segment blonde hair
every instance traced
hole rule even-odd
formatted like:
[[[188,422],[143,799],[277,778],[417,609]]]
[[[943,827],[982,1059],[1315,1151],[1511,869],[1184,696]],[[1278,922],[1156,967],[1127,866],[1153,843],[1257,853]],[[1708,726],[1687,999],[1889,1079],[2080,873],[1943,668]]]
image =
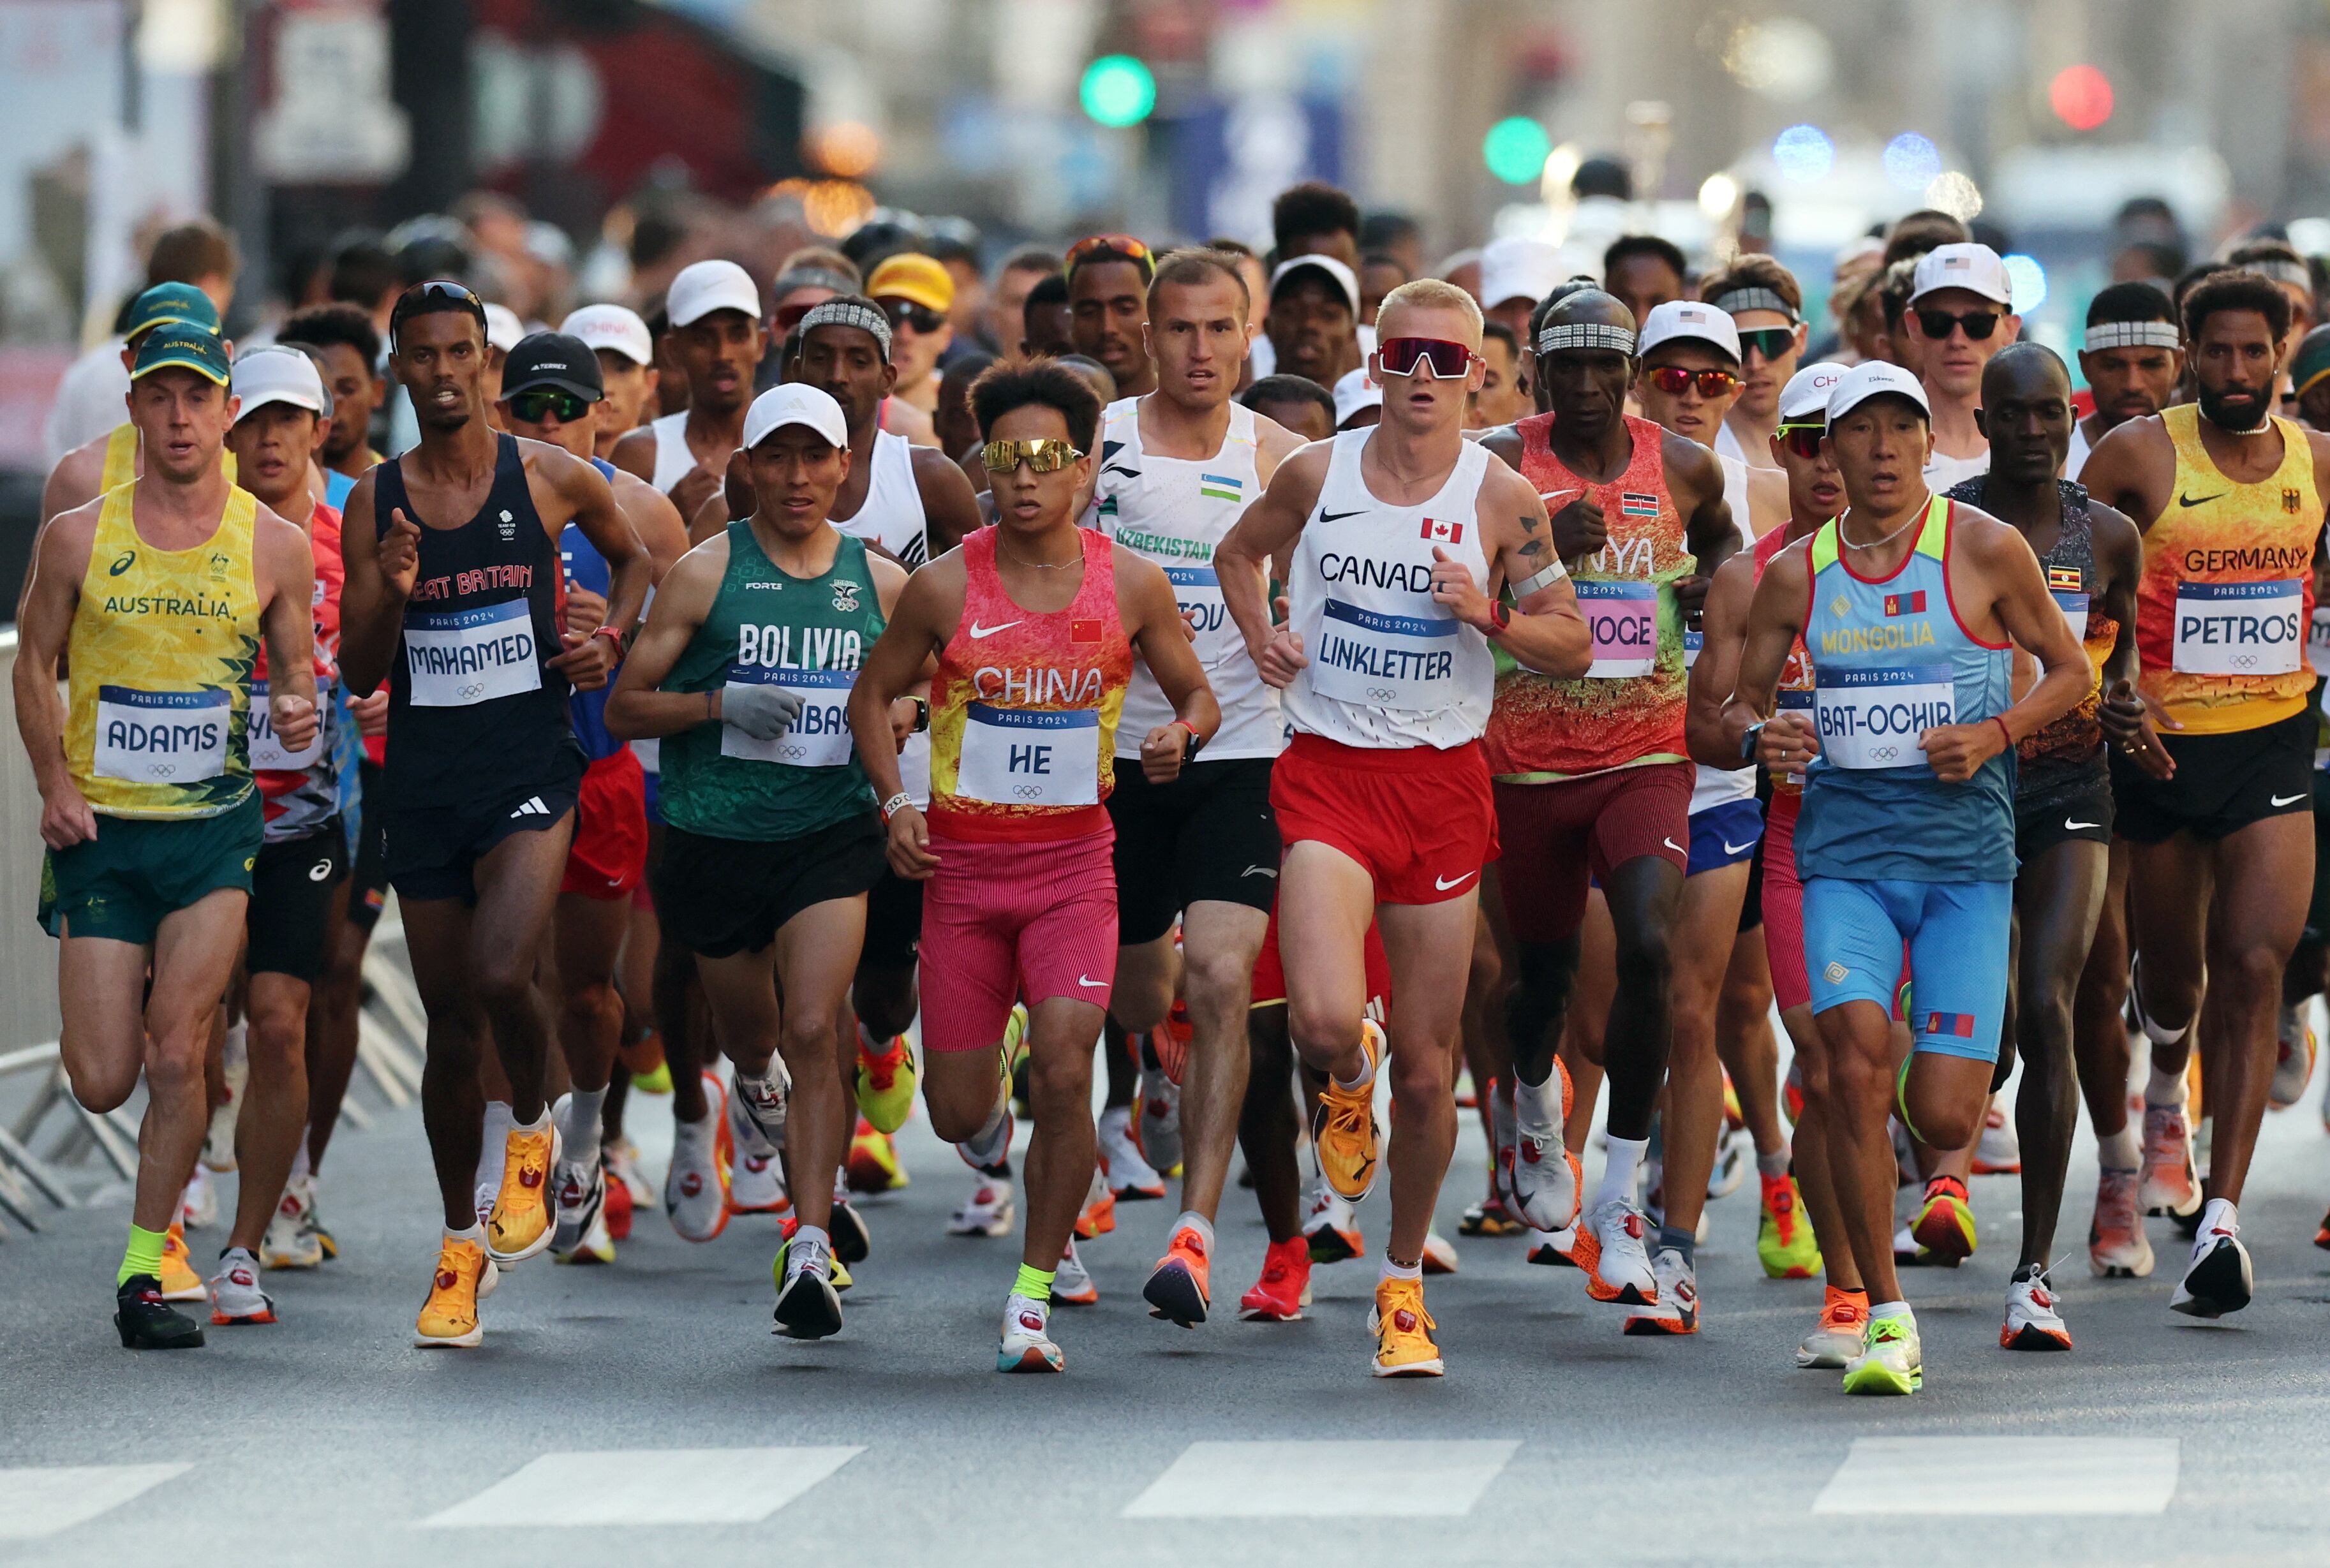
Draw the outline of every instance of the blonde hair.
[[[1380,303],[1377,321],[1378,329],[1396,307],[1454,310],[1462,313],[1469,320],[1471,345],[1477,349],[1481,341],[1484,318],[1478,301],[1465,289],[1439,279],[1419,278],[1397,286],[1384,296]]]

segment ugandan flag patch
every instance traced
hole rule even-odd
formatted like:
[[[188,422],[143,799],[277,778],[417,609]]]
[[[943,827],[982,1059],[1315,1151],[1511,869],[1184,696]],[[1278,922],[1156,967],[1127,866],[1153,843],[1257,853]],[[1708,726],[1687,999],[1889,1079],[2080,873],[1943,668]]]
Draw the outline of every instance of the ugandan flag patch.
[[[2047,570],[2047,584],[2050,589],[2079,592],[2085,586],[2082,570],[2075,567],[2050,566]]]

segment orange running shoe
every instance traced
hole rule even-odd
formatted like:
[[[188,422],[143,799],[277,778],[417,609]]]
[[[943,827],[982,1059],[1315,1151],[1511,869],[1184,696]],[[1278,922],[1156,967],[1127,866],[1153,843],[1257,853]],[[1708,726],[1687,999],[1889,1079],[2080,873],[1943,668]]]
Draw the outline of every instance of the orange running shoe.
[[[1378,1340],[1370,1369],[1377,1377],[1437,1376],[1444,1374],[1444,1361],[1432,1334],[1436,1325],[1425,1307],[1422,1280],[1385,1278],[1378,1283],[1369,1327]]]
[[[1946,1175],[1935,1176],[1927,1184],[1923,1203],[1910,1230],[1918,1245],[1932,1255],[1928,1261],[1954,1267],[1975,1252],[1979,1241],[1965,1186],[1956,1178]]]
[[[602,1213],[608,1234],[611,1240],[622,1241],[630,1238],[634,1210],[634,1203],[629,1188],[623,1182],[611,1176],[608,1180]]]
[[[1209,1250],[1208,1242],[1193,1227],[1184,1226],[1174,1232],[1167,1251],[1143,1289],[1142,1297],[1151,1305],[1151,1316],[1192,1328],[1206,1321],[1209,1301]]]
[[[1795,1355],[1798,1368],[1842,1370],[1851,1358],[1860,1354],[1870,1311],[1866,1292],[1843,1290],[1833,1286],[1825,1288],[1823,1304],[1813,1330],[1804,1337]]]
[[[166,1228],[159,1279],[164,1300],[210,1300],[210,1290],[192,1265],[180,1223],[172,1223]]]
[[[2318,1248],[2330,1250],[2330,1213],[2326,1213],[2314,1240],[2314,1244]]]
[[[1113,1232],[1116,1227],[1115,1214],[1116,1196],[1096,1170],[1093,1186],[1074,1226],[1074,1239],[1087,1241]]]
[[[1312,1262],[1321,1264],[1334,1263],[1361,1254],[1366,1248],[1352,1204],[1338,1195],[1322,1179],[1314,1185],[1312,1204],[1302,1228]]]
[[[478,1242],[447,1236],[442,1240],[430,1292],[417,1319],[415,1344],[421,1347],[474,1347],[483,1340],[478,1304],[479,1280],[488,1264],[487,1249]]]
[[[1380,1134],[1373,1114],[1374,1080],[1384,1053],[1385,1040],[1381,1029],[1370,1019],[1362,1019],[1362,1046],[1369,1066],[1368,1081],[1358,1088],[1345,1089],[1330,1075],[1321,1092],[1312,1130],[1315,1152],[1321,1174],[1336,1195],[1353,1204],[1362,1200],[1370,1193],[1378,1172]]]
[[[548,1198],[548,1176],[559,1155],[560,1143],[554,1119],[545,1114],[540,1128],[531,1131],[513,1127],[506,1138],[504,1178],[485,1227],[488,1250],[497,1265],[505,1269],[536,1255],[549,1246],[554,1233],[554,1216]]]
[[[1312,1262],[1306,1239],[1299,1233],[1283,1242],[1271,1243],[1266,1250],[1260,1279],[1240,1299],[1240,1316],[1245,1320],[1299,1321],[1312,1300],[1311,1276]]]

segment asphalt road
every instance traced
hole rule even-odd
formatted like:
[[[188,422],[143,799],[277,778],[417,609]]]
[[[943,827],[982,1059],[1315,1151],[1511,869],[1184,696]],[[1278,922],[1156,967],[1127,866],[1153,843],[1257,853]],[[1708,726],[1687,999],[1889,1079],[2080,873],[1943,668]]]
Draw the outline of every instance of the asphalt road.
[[[875,1238],[838,1339],[807,1346],[769,1336],[773,1221],[741,1219],[714,1243],[691,1246],[647,1212],[612,1269],[524,1265],[487,1305],[483,1349],[423,1354],[407,1338],[431,1260],[435,1223],[418,1117],[408,1110],[335,1144],[323,1198],[344,1253],[311,1276],[273,1275],[279,1326],[218,1331],[199,1353],[131,1355],[106,1321],[126,1203],[59,1215],[47,1234],[0,1247],[0,1563],[315,1564],[751,1561],[1003,1565],[1345,1561],[1792,1563],[1893,1556],[1921,1563],[2322,1563],[2330,1460],[2330,1257],[2309,1245],[2330,1182],[2330,1150],[2313,1094],[2269,1122],[2244,1216],[2259,1298],[2239,1318],[2207,1326],[2168,1313],[2176,1238],[2153,1221],[2163,1270],[2149,1281],[2089,1281],[2079,1248],[2094,1181],[2091,1145],[2076,1156],[2060,1283],[2078,1349],[2069,1355],[2010,1355],[1995,1341],[2019,1201],[2013,1177],[1976,1180],[1983,1247],[1963,1269],[1909,1276],[1927,1345],[1926,1389],[1908,1401],[1851,1400],[1789,1358],[1820,1298],[1817,1283],[1765,1281],[1754,1262],[1755,1185],[1715,1206],[1700,1263],[1705,1330],[1691,1341],[1628,1339],[1568,1270],[1526,1266],[1519,1241],[1463,1241],[1462,1274],[1429,1286],[1451,1374],[1442,1381],[1379,1383],[1366,1376],[1369,1264],[1321,1269],[1312,1314],[1293,1326],[1217,1321],[1190,1333],[1147,1318],[1137,1296],[1171,1215],[1168,1203],[1122,1205],[1120,1230],[1086,1250],[1104,1299],[1056,1316],[1066,1375],[1006,1379],[991,1372],[996,1325],[1018,1246],[941,1233],[969,1173],[915,1121],[901,1138],[914,1185],[867,1204]],[[1223,1223],[1216,1299],[1227,1308],[1256,1272],[1264,1239],[1248,1198],[1234,1191]],[[1474,1189],[1480,1147],[1471,1125],[1441,1215],[1446,1235]],[[663,1101],[634,1100],[642,1141],[665,1126]],[[1386,1223],[1379,1197],[1362,1214],[1371,1243]]]

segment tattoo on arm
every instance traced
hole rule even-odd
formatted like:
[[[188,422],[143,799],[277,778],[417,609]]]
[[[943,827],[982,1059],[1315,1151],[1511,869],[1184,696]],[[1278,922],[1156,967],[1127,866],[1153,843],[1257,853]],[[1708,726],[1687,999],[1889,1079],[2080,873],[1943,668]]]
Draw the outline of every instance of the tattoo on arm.
[[[1520,553],[1526,557],[1535,557],[1544,551],[1544,542],[1531,538],[1520,546]]]

